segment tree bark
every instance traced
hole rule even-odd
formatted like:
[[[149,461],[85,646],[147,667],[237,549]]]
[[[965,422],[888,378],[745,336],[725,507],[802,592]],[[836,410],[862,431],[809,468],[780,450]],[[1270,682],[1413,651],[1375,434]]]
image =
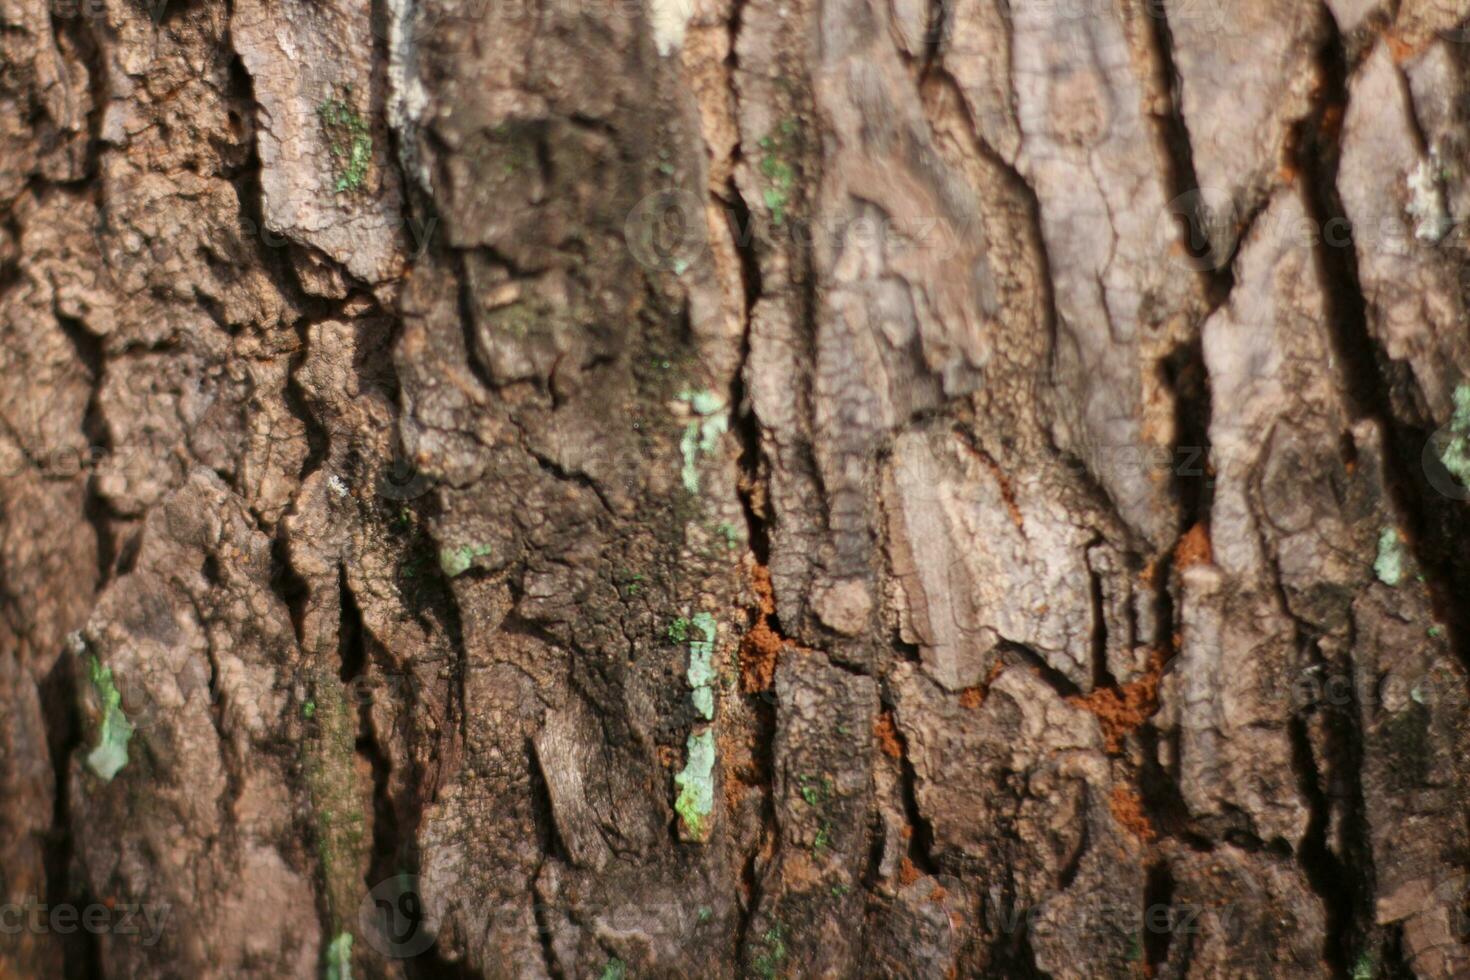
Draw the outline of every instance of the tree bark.
[[[0,0],[0,514],[0,976],[377,977],[1449,977],[1470,975],[1467,668],[1470,664],[1470,374],[1465,222],[1470,216],[1470,12],[1449,0],[1046,0],[379,0],[55,0]]]

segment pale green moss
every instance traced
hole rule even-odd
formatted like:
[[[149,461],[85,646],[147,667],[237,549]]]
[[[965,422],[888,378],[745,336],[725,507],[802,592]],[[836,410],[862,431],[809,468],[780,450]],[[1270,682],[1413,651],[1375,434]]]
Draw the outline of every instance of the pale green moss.
[[[695,707],[706,720],[712,720],[714,716],[714,685],[718,677],[712,662],[718,626],[713,616],[705,611],[694,616],[690,622],[690,627],[704,638],[691,638],[689,644],[689,662],[687,677]]]
[[[759,168],[767,183],[762,193],[762,198],[771,215],[772,222],[778,226],[784,223],[787,207],[796,182],[796,170],[790,159],[794,153],[797,125],[795,119],[787,119],[774,131],[761,139],[759,145],[762,151]]]
[[[726,550],[733,550],[738,547],[740,540],[740,535],[739,531],[734,524],[727,522],[719,522],[715,528],[715,532],[723,539]]]
[[[470,545],[462,547],[442,549],[439,553],[439,563],[442,571],[448,578],[453,578],[469,570],[473,565],[476,559],[489,556],[492,550],[489,546],[477,545]]]
[[[826,776],[818,777],[803,775],[798,777],[799,794],[805,803],[817,811],[819,823],[818,830],[811,847],[813,858],[817,857],[831,845],[832,822],[826,806],[833,797],[835,789],[832,779]]]
[[[1396,586],[1400,583],[1403,573],[1403,555],[1397,531],[1391,527],[1385,527],[1379,534],[1377,556],[1373,566],[1376,576],[1387,585]]]
[[[103,666],[95,655],[90,655],[88,661],[89,678],[102,707],[97,744],[86,757],[87,766],[104,781],[109,781],[125,766],[129,759],[127,748],[135,728],[127,719],[121,707],[121,696],[113,681],[111,669]]]
[[[1463,486],[1470,487],[1470,383],[1457,386],[1453,394],[1454,408],[1448,427],[1450,436],[1441,453],[1441,463]]]
[[[714,768],[716,749],[713,731],[708,729],[699,733],[691,733],[687,741],[687,760],[684,769],[673,777],[679,790],[674,807],[682,820],[689,837],[697,841],[704,840],[709,831],[708,819],[713,810],[714,794]]]
[[[729,428],[723,400],[708,390],[686,390],[677,395],[679,399],[687,403],[696,417],[686,424],[680,445],[683,466],[681,472],[682,482],[690,494],[699,493],[698,456],[714,451],[719,439]]]
[[[356,769],[357,711],[335,669],[323,664],[311,671],[314,709],[303,746],[304,773],[314,817],[314,842],[320,864],[330,919],[334,928],[344,933],[355,918],[361,884],[359,868],[367,846],[364,795]]]
[[[342,98],[328,98],[317,106],[318,118],[337,171],[334,191],[338,194],[359,189],[364,186],[372,154],[372,139],[368,125],[358,112]]]
[[[337,935],[330,943],[327,950],[327,963],[324,976],[326,980],[351,980],[351,951],[354,937],[349,933],[344,932]]]
[[[777,921],[762,937],[764,949],[753,961],[752,966],[757,975],[764,978],[776,978],[781,968],[781,963],[786,959],[787,949],[784,940],[784,926]]]
[[[601,975],[600,980],[626,980],[627,976],[626,964],[616,956],[608,960]]]

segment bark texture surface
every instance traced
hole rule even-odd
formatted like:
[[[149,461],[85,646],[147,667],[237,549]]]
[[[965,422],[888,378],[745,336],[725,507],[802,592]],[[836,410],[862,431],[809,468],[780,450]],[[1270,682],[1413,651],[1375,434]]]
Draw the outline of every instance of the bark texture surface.
[[[1462,0],[619,0],[51,0],[0,0],[0,766],[0,977],[1419,977],[1470,976],[1470,275],[1470,10]],[[60,907],[103,909],[93,927],[58,928]]]

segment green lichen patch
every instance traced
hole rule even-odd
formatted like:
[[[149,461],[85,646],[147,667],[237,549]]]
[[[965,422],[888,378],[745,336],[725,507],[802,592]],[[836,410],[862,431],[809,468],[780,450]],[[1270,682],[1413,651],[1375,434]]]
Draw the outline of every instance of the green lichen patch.
[[[691,698],[696,708],[706,720],[714,719],[714,687],[717,677],[713,662],[714,648],[718,627],[714,617],[706,612],[700,612],[693,617],[690,623],[689,661],[687,677],[692,693]]]
[[[1454,408],[1448,427],[1449,437],[1440,453],[1441,464],[1464,486],[1470,487],[1470,384],[1459,384],[1453,393]]]
[[[482,545],[469,545],[461,547],[441,549],[439,557],[440,568],[447,577],[453,578],[469,570],[477,558],[488,557],[491,553],[491,547]]]
[[[835,787],[831,778],[826,776],[818,777],[803,775],[798,777],[798,792],[804,802],[810,807],[817,811],[818,828],[811,847],[814,858],[830,847],[833,827],[831,816],[828,810],[828,805],[833,798]]]
[[[129,760],[127,748],[135,728],[127,719],[121,707],[121,695],[114,683],[110,668],[102,666],[96,655],[88,655],[88,677],[103,709],[95,746],[86,757],[86,765],[101,779],[110,782]]]
[[[624,598],[633,598],[639,596],[645,586],[646,576],[641,573],[633,573],[624,569],[619,571],[618,578]]]
[[[344,684],[328,666],[319,666],[312,671],[312,701],[315,705],[303,747],[304,774],[312,805],[314,840],[321,869],[332,927],[343,932],[355,916],[361,884],[361,866],[366,846],[364,795],[356,770],[357,714]]]
[[[739,545],[741,538],[739,530],[730,522],[720,522],[715,526],[715,531],[722,539],[726,550],[735,550]]]
[[[1402,544],[1396,529],[1387,526],[1381,530],[1378,540],[1377,553],[1373,568],[1379,580],[1390,586],[1397,586],[1403,578],[1403,559]]]
[[[613,957],[608,960],[601,975],[600,980],[626,980],[628,975],[625,963],[617,957]]]
[[[682,821],[688,837],[695,841],[703,841],[707,837],[709,829],[709,817],[713,810],[714,794],[714,769],[716,749],[713,730],[689,734],[687,742],[687,759],[685,768],[673,777],[679,790],[674,807]]]
[[[821,807],[831,798],[834,786],[830,777],[817,777],[806,775],[798,776],[799,792],[803,800],[810,806]]]
[[[351,980],[351,951],[354,937],[349,933],[344,932],[337,935],[328,945],[324,980]]]
[[[373,145],[370,128],[365,120],[347,100],[351,97],[351,88],[344,90],[345,98],[334,97],[326,99],[317,106],[317,115],[335,170],[334,192],[339,194],[359,190],[364,186],[371,162]]]
[[[762,951],[751,964],[757,975],[764,978],[775,978],[779,973],[782,962],[788,957],[783,924],[776,922],[761,937]]]
[[[771,215],[772,222],[778,226],[783,224],[795,185],[797,173],[794,162],[798,130],[796,121],[792,118],[781,121],[778,127],[759,141],[759,146],[762,152],[758,168],[768,184],[762,191],[762,198]]]
[[[719,439],[728,430],[728,421],[723,400],[707,390],[694,390],[686,389],[678,394],[679,400],[688,404],[695,417],[686,424],[680,444],[680,449],[683,462],[681,477],[686,490],[691,494],[698,494],[700,485],[697,462],[700,455],[707,455],[715,449]]]

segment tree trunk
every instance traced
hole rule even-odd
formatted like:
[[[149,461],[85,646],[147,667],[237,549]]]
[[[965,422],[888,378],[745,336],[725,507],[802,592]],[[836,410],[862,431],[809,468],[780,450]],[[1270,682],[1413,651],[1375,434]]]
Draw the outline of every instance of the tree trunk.
[[[381,0],[56,0],[0,0],[0,454],[0,976],[361,977],[1445,977],[1469,975],[1470,340],[1464,223],[1470,216],[1470,31],[1452,0],[1022,0]]]

